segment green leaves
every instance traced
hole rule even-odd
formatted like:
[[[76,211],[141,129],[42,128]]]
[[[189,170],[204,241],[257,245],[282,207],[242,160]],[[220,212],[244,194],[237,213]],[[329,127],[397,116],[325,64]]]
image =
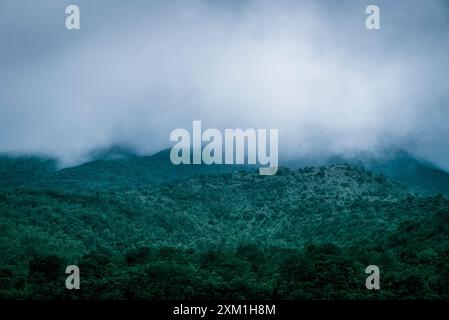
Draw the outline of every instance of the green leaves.
[[[120,163],[121,172],[115,180],[107,178],[116,170],[116,163],[109,163],[101,170],[103,163],[97,162],[74,171],[60,173],[64,178],[41,178],[40,185],[27,183],[0,189],[0,298],[60,299],[324,299],[449,298],[449,201],[441,195],[424,197],[411,193],[402,185],[353,166],[344,165],[296,170],[280,169],[277,176],[261,177],[256,171],[191,173],[175,181],[168,179],[162,184],[145,183],[146,176],[134,181],[132,177],[138,171],[125,173],[128,163]],[[81,291],[69,293],[64,286],[64,267],[70,264],[79,264],[81,272]],[[368,293],[364,285],[365,277],[364,268],[371,263],[381,267],[381,291]],[[80,185],[79,176],[87,179]],[[139,159],[126,159],[130,163]]]

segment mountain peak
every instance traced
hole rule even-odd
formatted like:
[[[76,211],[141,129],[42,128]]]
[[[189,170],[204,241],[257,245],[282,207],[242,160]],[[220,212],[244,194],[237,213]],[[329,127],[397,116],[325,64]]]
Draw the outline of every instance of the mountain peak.
[[[137,156],[137,152],[132,148],[128,146],[124,145],[113,145],[108,147],[93,150],[88,154],[88,158],[90,161],[103,160],[114,160],[125,159]]]

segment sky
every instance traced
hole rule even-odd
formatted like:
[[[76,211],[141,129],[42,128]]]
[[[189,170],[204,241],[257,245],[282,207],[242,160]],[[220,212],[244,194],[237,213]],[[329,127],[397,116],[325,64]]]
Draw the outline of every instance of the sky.
[[[201,120],[204,128],[274,128],[279,130],[280,161],[285,157],[366,152],[379,153],[388,148],[402,148],[449,171],[449,3],[443,0],[415,1],[411,0],[385,1],[192,1],[106,1],[0,0],[0,153],[37,154],[56,157],[64,167],[88,161],[92,150],[117,145],[127,145],[141,154],[151,154],[169,146],[170,132],[178,127],[192,130],[192,120]],[[69,31],[65,27],[65,7],[72,4],[80,6],[81,29]],[[375,3],[380,9],[380,30],[367,30],[365,7]]]

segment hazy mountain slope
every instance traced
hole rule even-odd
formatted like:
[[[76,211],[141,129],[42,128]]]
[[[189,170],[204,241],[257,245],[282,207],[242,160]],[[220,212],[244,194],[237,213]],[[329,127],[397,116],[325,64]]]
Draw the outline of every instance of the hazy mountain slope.
[[[5,187],[13,187],[33,182],[45,180],[56,171],[56,161],[50,159],[46,159],[38,157],[16,157],[5,155],[0,155],[0,186]]]
[[[149,158],[130,155],[92,161],[83,165],[58,171],[44,161],[31,159],[28,165],[22,158],[17,164],[7,162],[9,170],[2,170],[0,193],[0,297],[14,298],[151,299],[217,298],[346,299],[377,298],[436,298],[449,297],[447,277],[449,270],[447,259],[449,244],[447,221],[449,214],[449,200],[442,197],[425,197],[402,184],[357,166],[341,165],[295,169],[280,168],[276,176],[260,176],[256,170],[249,168],[240,171],[234,166],[174,166],[168,163],[166,151]],[[79,264],[83,271],[83,290],[72,295],[61,288],[66,264]],[[368,293],[364,286],[364,268],[370,264],[379,264],[385,272],[381,293]]]
[[[416,186],[435,194],[439,192],[449,197],[449,174],[430,163],[413,157],[405,152],[396,152],[394,156],[383,159],[370,159],[362,160],[362,164],[368,169],[374,172],[385,174],[387,176],[413,186]]]
[[[167,183],[176,180],[181,180],[191,177],[196,174],[201,174],[231,172],[242,170],[250,170],[252,166],[242,165],[173,165],[170,160],[170,150],[166,149],[151,156],[139,156],[130,150],[117,147],[113,147],[103,150],[98,150],[90,155],[92,160],[77,166],[57,170],[57,164],[55,160],[35,157],[22,157],[14,158],[5,156],[0,158],[0,186],[5,187],[27,186],[40,187],[65,187],[94,190],[101,188],[115,189],[144,188],[149,185]]]
[[[449,197],[449,173],[424,160],[416,158],[402,150],[397,150],[390,149],[377,153],[360,153],[347,155],[329,156],[318,157],[316,158],[310,157],[287,159],[283,164],[289,167],[296,168],[313,165],[326,165],[346,163],[363,167],[373,172],[384,175],[392,179],[400,181],[408,185],[410,188],[425,194],[434,194],[441,193]]]
[[[175,166],[170,162],[169,149],[164,150],[151,156],[139,156],[130,149],[115,146],[107,149],[97,150],[90,155],[91,161],[78,166],[57,170],[56,161],[32,157],[22,157],[14,158],[6,156],[0,157],[0,183],[3,187],[23,185],[48,186],[56,185],[65,186],[77,186],[81,188],[129,188],[144,187],[150,184],[157,184],[189,178],[198,174],[233,172],[241,170],[252,170],[255,166],[239,165],[183,165]],[[448,173],[423,160],[417,159],[404,151],[396,150],[388,150],[378,154],[359,153],[355,155],[314,158],[295,158],[282,161],[282,165],[293,168],[303,168],[309,166],[341,164],[347,163],[358,166],[387,177],[407,184],[411,190],[425,194],[432,195],[439,193],[449,196],[449,177]]]
[[[218,246],[235,246],[235,244],[254,241],[268,245],[295,247],[308,241],[345,243],[351,241],[367,239],[392,229],[401,221],[409,219],[420,212],[406,211],[406,201],[411,195],[404,186],[356,167],[344,165],[335,165],[325,168],[308,168],[296,170],[281,169],[276,176],[259,176],[257,172],[242,172],[202,175],[175,182],[136,188],[117,192],[112,189],[80,190],[75,186],[17,189],[0,192],[0,204],[2,233],[1,248],[6,264],[24,260],[30,252],[51,252],[78,255],[93,249],[100,250],[107,248],[113,252],[122,253],[130,247],[159,244],[202,248]],[[95,185],[96,171],[93,171],[90,184]],[[17,246],[11,247],[11,240],[18,241]]]

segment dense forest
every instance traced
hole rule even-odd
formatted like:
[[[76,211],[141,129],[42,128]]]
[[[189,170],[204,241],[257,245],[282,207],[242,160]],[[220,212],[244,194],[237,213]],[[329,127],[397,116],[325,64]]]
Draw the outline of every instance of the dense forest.
[[[201,166],[176,167],[169,164],[162,154],[151,157],[129,156],[117,159],[99,159],[76,167],[59,170],[53,161],[34,158],[1,158],[0,172],[0,298],[5,299],[449,299],[449,201],[445,195],[409,185],[352,164],[331,164],[321,167],[281,168],[275,176],[259,176],[257,170],[251,167]],[[381,271],[381,290],[367,290],[365,286],[365,267],[377,264]],[[81,290],[65,289],[65,267],[73,264],[79,266],[81,273]]]

